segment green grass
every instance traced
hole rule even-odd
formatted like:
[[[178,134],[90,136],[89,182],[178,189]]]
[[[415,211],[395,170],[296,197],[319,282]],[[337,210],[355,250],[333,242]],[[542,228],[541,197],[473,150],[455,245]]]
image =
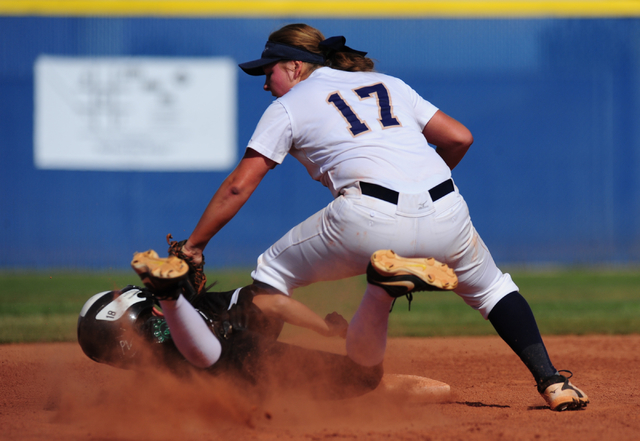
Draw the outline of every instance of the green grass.
[[[510,272],[530,304],[543,334],[619,334],[640,333],[640,271],[627,270],[607,271],[570,270],[564,271],[530,272],[522,271]],[[48,341],[75,341],[78,313],[85,301],[95,293],[138,283],[137,277],[129,272],[75,273],[49,273],[5,272],[0,274],[0,343]],[[491,325],[453,293],[416,293],[409,312],[405,298],[398,299],[391,314],[389,332],[393,336],[430,336],[491,335],[496,334]],[[357,308],[366,285],[363,276],[336,282],[320,283],[298,290],[294,296],[322,316],[336,309],[349,320]],[[226,291],[250,283],[249,270],[206,272],[210,281],[218,280],[217,290]]]
[[[528,300],[538,320],[541,331],[548,334],[627,334],[640,332],[640,271],[635,270],[621,271],[579,271],[575,271],[534,274],[518,274],[516,280],[525,296]]]
[[[634,270],[598,271],[575,270],[536,271],[511,271],[511,275],[530,305],[536,317],[541,333],[561,335],[610,334],[623,334],[640,333],[640,271]],[[390,317],[389,334],[393,336],[433,336],[496,335],[493,327],[476,311],[467,306],[459,296],[449,292],[416,293],[409,312],[407,299],[403,298],[397,300]],[[299,290],[296,294],[297,299],[307,304],[319,313],[324,314],[336,309],[349,319],[356,310],[360,297],[366,286],[363,278],[355,278],[344,281],[319,284]]]
[[[92,295],[102,291],[115,290],[130,284],[141,285],[137,275],[128,271],[112,272],[80,273],[56,272],[51,273],[37,272],[0,272],[0,343],[70,341],[75,341],[78,315],[83,305]],[[222,274],[212,274],[211,281],[219,280],[221,291],[245,285],[251,282],[249,271],[235,271]]]

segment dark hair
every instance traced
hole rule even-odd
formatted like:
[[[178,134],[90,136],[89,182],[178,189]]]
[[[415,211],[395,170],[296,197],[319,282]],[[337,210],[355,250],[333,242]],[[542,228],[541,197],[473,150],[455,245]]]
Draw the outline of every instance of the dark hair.
[[[287,25],[274,32],[270,35],[268,40],[272,42],[281,43],[302,48],[310,52],[323,55],[327,58],[324,65],[338,70],[351,71],[362,71],[369,72],[374,70],[374,61],[364,56],[350,52],[335,52],[331,54],[321,51],[319,44],[326,39],[323,34],[317,29],[308,25],[300,23]]]

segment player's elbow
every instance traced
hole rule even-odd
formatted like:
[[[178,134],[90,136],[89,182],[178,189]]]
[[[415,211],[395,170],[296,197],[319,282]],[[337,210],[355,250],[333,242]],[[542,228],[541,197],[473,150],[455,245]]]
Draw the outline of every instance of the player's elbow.
[[[462,150],[467,151],[472,144],[474,140],[472,133],[465,127],[463,128],[465,129],[457,131],[456,135],[452,141],[452,147],[458,150]]]
[[[473,144],[474,140],[473,136],[469,130],[468,133],[468,134],[465,140],[465,141],[467,148],[467,149]]]
[[[473,144],[474,140],[473,136],[470,131],[469,131],[467,136],[465,140],[466,149],[468,150],[471,145]]]
[[[237,185],[233,185],[233,184],[229,186],[228,191],[228,195],[234,197],[242,195],[244,191],[243,187]]]
[[[450,142],[446,147],[446,148],[450,153],[452,155],[460,160],[464,157],[474,140],[471,132],[465,129],[465,130],[458,133],[456,137],[452,138]]]
[[[235,179],[230,179],[225,189],[224,196],[227,201],[242,201],[243,204],[251,195],[255,189],[255,186],[250,184],[246,181]]]

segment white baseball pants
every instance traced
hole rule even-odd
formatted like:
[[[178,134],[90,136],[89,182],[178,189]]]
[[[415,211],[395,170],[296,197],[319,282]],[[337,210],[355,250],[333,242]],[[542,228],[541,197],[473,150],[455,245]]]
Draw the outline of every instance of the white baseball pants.
[[[257,266],[251,276],[256,280],[268,284],[290,295],[293,289],[320,281],[329,281],[364,274],[372,253],[381,249],[391,249],[403,257],[432,257],[448,265],[456,272],[459,282],[456,292],[467,304],[480,312],[485,319],[500,299],[518,288],[507,273],[502,273],[472,224],[466,203],[457,190],[433,202],[428,192],[417,194],[400,194],[397,205],[372,197],[362,195],[358,185],[354,185],[324,208],[292,229],[258,258]]]

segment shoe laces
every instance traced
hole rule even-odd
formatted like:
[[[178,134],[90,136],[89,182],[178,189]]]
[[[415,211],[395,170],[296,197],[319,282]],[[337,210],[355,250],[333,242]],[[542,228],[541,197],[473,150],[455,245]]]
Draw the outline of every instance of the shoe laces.
[[[411,304],[412,300],[413,302],[413,294],[414,293],[410,292],[405,295],[408,301],[408,309],[410,312]],[[394,298],[389,311],[391,313],[395,304],[396,300],[401,297],[397,297],[395,298]]]
[[[572,379],[573,373],[571,371],[567,370],[559,370],[558,373],[565,372],[569,374],[569,376],[568,377],[563,375],[562,376],[566,378],[568,381],[571,377]]]
[[[554,384],[563,383],[567,384],[570,378],[572,378],[573,374],[570,370],[559,370],[556,374],[546,379],[540,383],[537,387],[539,392],[542,393],[550,386]],[[563,372],[570,374],[568,377],[561,374]]]

